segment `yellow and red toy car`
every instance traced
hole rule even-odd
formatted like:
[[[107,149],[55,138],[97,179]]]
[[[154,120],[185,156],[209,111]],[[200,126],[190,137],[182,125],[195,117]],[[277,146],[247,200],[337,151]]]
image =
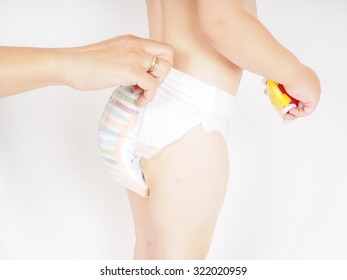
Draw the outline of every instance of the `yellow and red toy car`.
[[[283,85],[278,83],[271,80],[266,80],[266,88],[265,92],[269,98],[273,106],[278,112],[281,116],[283,116],[288,113],[291,109],[297,107],[299,101],[289,95],[286,91]]]

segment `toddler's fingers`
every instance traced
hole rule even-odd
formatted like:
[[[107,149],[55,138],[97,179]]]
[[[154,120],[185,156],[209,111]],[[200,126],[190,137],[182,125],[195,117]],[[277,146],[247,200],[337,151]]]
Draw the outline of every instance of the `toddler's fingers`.
[[[314,111],[314,108],[311,107],[301,102],[299,102],[297,107],[290,110],[289,113],[297,117],[304,117],[310,114]]]
[[[302,109],[300,109],[297,107],[292,109],[289,111],[290,114],[297,118],[297,117],[301,117],[303,116],[302,112],[303,113]]]
[[[297,117],[291,114],[292,113],[288,113],[284,115],[283,118],[284,121],[288,121],[295,120]]]

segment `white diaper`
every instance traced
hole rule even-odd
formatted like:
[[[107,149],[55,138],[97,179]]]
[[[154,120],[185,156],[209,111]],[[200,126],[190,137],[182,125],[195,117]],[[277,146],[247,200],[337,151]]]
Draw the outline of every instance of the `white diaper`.
[[[146,197],[150,194],[143,176],[140,164],[141,157],[149,158],[169,144],[179,139],[190,130],[200,124],[205,131],[219,131],[226,139],[230,131],[234,108],[235,98],[231,95],[173,68],[157,92],[154,100],[142,108],[137,107],[136,102],[138,94],[133,94],[130,87],[121,87],[115,90],[107,104],[99,125],[99,145],[101,153],[113,178],[128,188]]]

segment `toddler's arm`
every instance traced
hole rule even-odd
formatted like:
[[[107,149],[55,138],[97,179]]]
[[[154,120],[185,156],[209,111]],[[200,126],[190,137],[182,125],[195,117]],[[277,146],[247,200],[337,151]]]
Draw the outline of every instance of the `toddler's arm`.
[[[212,45],[222,54],[232,62],[242,68],[283,84],[290,95],[299,100],[298,108],[294,108],[283,118],[290,119],[307,115],[314,111],[319,100],[320,92],[320,85],[318,77],[314,71],[300,62],[297,57],[278,42],[256,17],[246,10],[252,1],[242,0],[220,0],[217,2],[209,0],[199,0],[199,15],[202,27],[205,31]]]

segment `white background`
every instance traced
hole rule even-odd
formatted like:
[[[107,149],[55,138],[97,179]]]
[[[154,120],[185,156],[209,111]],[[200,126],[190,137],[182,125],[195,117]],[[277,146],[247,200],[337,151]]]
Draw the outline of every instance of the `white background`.
[[[346,87],[347,43],[347,2],[342,0],[320,1],[302,1],[269,0],[258,2],[259,18],[279,40],[305,63],[315,68],[321,79],[323,93],[319,107],[312,116],[284,126],[263,94],[264,87],[259,76],[246,72],[237,97],[237,123],[230,141],[231,173],[230,185],[216,230],[209,259],[347,259],[347,226],[346,222],[347,204],[347,142],[346,123],[347,91]],[[112,89],[86,93],[63,87],[51,87],[0,100],[0,259],[131,259],[134,239],[132,219],[125,190],[112,181],[98,154],[96,130],[99,118]],[[126,33],[147,37],[145,1],[96,0],[24,1],[16,0],[8,1],[0,0],[0,45],[55,47],[67,47],[91,43]]]

